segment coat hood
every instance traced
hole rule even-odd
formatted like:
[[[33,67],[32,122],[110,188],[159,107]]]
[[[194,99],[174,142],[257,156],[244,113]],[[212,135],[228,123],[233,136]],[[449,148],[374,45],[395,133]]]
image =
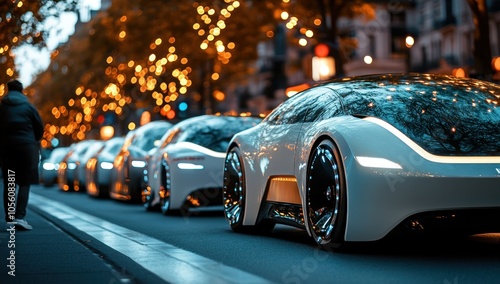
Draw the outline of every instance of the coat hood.
[[[1,101],[2,104],[11,105],[18,105],[26,103],[29,103],[29,101],[27,97],[22,93],[17,91],[11,91],[7,93],[7,94]]]

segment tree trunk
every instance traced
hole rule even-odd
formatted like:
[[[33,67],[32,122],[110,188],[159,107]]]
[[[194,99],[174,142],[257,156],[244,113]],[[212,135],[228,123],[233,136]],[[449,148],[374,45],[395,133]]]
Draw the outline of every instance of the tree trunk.
[[[467,0],[472,11],[475,28],[474,33],[474,48],[473,52],[475,61],[475,77],[491,81],[493,72],[491,66],[491,51],[489,31],[489,20],[486,2],[486,0]]]

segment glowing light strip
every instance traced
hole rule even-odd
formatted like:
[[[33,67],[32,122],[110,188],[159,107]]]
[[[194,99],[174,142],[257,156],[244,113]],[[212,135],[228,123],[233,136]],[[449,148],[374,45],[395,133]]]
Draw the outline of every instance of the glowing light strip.
[[[485,157],[479,156],[440,156],[429,153],[393,126],[386,122],[380,119],[372,117],[368,117],[363,120],[369,121],[382,127],[390,132],[398,138],[409,147],[426,160],[437,163],[442,163],[453,164],[451,163],[460,164],[477,163],[481,164],[494,163],[500,163],[500,157],[486,156]]]
[[[145,161],[133,160],[131,163],[132,167],[141,168],[145,167],[146,166],[146,162]]]
[[[204,169],[204,166],[202,165],[190,163],[179,163],[178,165],[179,169],[190,170],[199,170]]]
[[[102,162],[101,161],[100,166],[102,169],[106,169],[108,170],[113,168],[113,163],[109,162]]]
[[[226,154],[226,153],[217,152],[206,148],[202,146],[189,142],[179,142],[172,145],[175,147],[185,147],[199,152],[203,154],[217,158],[225,158]]]
[[[356,159],[361,166],[366,167],[376,168],[395,169],[402,169],[402,166],[399,164],[384,158],[368,157],[361,156],[357,156]]]

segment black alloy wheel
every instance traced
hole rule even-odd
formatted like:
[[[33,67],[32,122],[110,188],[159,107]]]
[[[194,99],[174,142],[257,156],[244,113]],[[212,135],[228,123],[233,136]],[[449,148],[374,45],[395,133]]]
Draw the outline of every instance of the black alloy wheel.
[[[339,151],[332,141],[325,139],[318,144],[314,149],[311,156],[307,170],[307,180],[306,182],[307,194],[306,212],[308,220],[308,227],[310,232],[316,243],[326,248],[339,248],[344,241],[344,237],[346,212],[346,194],[344,172],[341,157]]]

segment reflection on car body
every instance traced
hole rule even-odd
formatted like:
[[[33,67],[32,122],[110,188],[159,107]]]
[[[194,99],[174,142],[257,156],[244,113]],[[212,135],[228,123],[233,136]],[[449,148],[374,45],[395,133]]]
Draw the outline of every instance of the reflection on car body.
[[[497,129],[500,122],[500,89],[498,85],[477,80],[435,75],[412,74],[408,75],[379,75],[345,78],[312,87],[285,101],[266,117],[259,125],[236,135],[229,146],[224,167],[224,207],[226,218],[234,231],[270,231],[276,222],[305,228],[319,245],[337,248],[347,241],[375,241],[393,233],[430,229],[457,228],[466,232],[477,232],[500,229],[498,223],[492,222],[491,215],[500,213],[500,176],[495,169],[500,163],[500,133]]]

